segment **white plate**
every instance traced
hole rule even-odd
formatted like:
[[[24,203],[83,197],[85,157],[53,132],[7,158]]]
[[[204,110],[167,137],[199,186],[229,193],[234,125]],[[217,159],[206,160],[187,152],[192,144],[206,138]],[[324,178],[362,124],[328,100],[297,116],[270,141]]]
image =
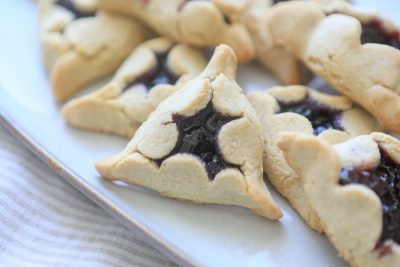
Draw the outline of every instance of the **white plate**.
[[[127,141],[119,138],[72,129],[66,126],[59,115],[59,107],[53,100],[47,77],[43,69],[38,48],[36,7],[32,1],[25,0],[0,0],[0,82],[0,105],[1,121],[5,124],[40,157],[74,186],[119,219],[135,233],[144,237],[176,261],[184,265],[209,266],[288,266],[307,267],[311,266],[342,267],[347,265],[336,256],[336,252],[325,237],[310,230],[284,200],[272,190],[273,195],[285,214],[280,222],[269,221],[241,208],[215,205],[194,205],[163,198],[151,191],[136,187],[128,187],[114,184],[99,177],[93,167],[94,163],[121,150]],[[240,84],[247,89],[259,88],[277,82],[255,65],[243,66],[238,74]],[[395,10],[400,10],[400,4],[397,0],[379,2],[385,11],[395,19]],[[365,5],[373,5],[373,1],[357,1]]]

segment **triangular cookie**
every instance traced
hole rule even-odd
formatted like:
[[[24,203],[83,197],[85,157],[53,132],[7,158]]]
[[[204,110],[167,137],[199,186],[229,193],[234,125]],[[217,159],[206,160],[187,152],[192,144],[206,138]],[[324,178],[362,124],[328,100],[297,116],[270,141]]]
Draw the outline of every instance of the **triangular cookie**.
[[[151,30],[136,20],[128,17],[98,10],[96,1],[70,0],[39,0],[40,42],[44,64],[51,75],[51,83],[54,96],[57,101],[64,101],[88,84],[115,71],[133,49],[145,40],[152,36]]]
[[[234,80],[236,69],[236,58],[232,49],[225,45],[219,45],[204,72],[163,102],[158,107],[142,125],[128,145],[122,152],[112,158],[99,162],[96,166],[98,171],[107,179],[118,180],[151,188],[168,197],[199,203],[217,203],[244,206],[263,216],[276,220],[282,215],[263,181],[262,168],[263,135],[261,125],[241,89]]]
[[[400,209],[399,205],[400,199],[399,189],[400,179],[400,141],[388,135],[381,133],[373,133],[369,135],[363,135],[342,143],[333,146],[314,137],[285,132],[281,137],[279,145],[282,149],[289,164],[303,180],[305,194],[319,217],[323,226],[324,231],[342,256],[354,267],[400,267]]]
[[[144,43],[134,50],[121,66],[111,81],[99,90],[80,98],[72,100],[63,107],[62,113],[67,122],[73,126],[89,130],[114,134],[130,138],[140,125],[158,105],[162,101],[173,93],[180,87],[203,70],[207,62],[201,51],[182,44],[177,44],[166,38],[155,38]]]
[[[312,208],[304,192],[303,183],[300,178],[288,165],[285,160],[282,152],[277,145],[280,135],[284,132],[300,133],[309,135],[313,134],[332,144],[340,143],[358,135],[367,134],[380,129],[379,125],[375,119],[363,109],[354,106],[351,100],[343,96],[331,95],[316,91],[310,88],[298,85],[284,86],[278,86],[264,91],[250,92],[247,97],[260,119],[263,128],[265,140],[264,147],[264,171],[268,178],[278,191],[282,194],[307,222],[310,226],[320,232],[322,231],[322,226],[315,212]]]
[[[307,1],[291,1],[277,5],[268,13],[269,31],[276,42],[284,46],[305,63],[310,69],[333,87],[366,109],[388,130],[400,133],[400,77],[400,30],[393,22],[376,12],[365,11],[355,6],[347,4],[342,1],[336,1],[331,5],[323,6]]]

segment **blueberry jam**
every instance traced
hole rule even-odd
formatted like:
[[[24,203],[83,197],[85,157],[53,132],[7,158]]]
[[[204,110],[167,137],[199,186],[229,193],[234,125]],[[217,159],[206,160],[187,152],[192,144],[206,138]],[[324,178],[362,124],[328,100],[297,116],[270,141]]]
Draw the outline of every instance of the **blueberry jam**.
[[[157,63],[155,67],[146,72],[142,75],[127,85],[124,90],[126,90],[133,86],[133,85],[142,84],[146,87],[147,90],[151,90],[155,85],[162,84],[174,84],[178,80],[178,76],[174,74],[170,71],[167,63],[167,59],[168,53],[162,54],[156,54],[157,59]]]
[[[366,23],[362,23],[362,31],[361,35],[360,40],[362,44],[368,43],[372,43],[383,44],[391,46],[397,49],[400,49],[400,31],[398,30],[389,31],[384,28],[382,21],[376,19]],[[337,11],[332,11],[325,14],[328,16],[334,14],[341,14]]]
[[[282,2],[291,1],[289,0],[273,0],[273,4],[278,4],[276,3]]]
[[[370,22],[362,25],[361,43],[363,44],[368,43],[374,43],[385,44],[393,47],[397,49],[400,49],[400,32],[398,31],[389,32],[384,29],[382,24],[379,20],[374,20]]]
[[[382,203],[383,215],[383,229],[380,238],[377,242],[376,249],[381,256],[383,256],[391,253],[391,249],[385,241],[391,240],[400,245],[400,165],[392,160],[386,152],[380,149],[381,159],[379,165],[372,169],[365,170],[353,168],[346,168],[342,169],[339,181],[340,185],[345,185],[355,183],[361,184],[367,186],[375,192],[379,197]]]
[[[289,112],[293,112],[305,116],[311,123],[314,130],[314,135],[318,135],[324,131],[328,129],[332,129],[343,130],[340,124],[341,118],[341,112],[317,102],[312,100],[310,97],[306,97],[304,100],[293,102],[288,102],[278,101],[280,108],[280,113]]]
[[[172,116],[173,121],[176,125],[178,129],[179,135],[177,143],[174,149],[166,156],[156,161],[160,166],[164,159],[179,153],[186,153],[195,155],[201,159],[204,164],[210,180],[213,180],[220,171],[226,168],[239,168],[239,166],[226,162],[220,152],[218,145],[218,135],[222,126],[231,121],[239,118],[240,117],[227,116],[215,110],[211,101],[206,107],[191,116],[187,116],[176,114]]]
[[[58,0],[55,2],[57,6],[58,5],[63,7],[70,11],[74,14],[76,18],[90,17],[95,15],[95,12],[85,12],[78,9],[72,0]]]

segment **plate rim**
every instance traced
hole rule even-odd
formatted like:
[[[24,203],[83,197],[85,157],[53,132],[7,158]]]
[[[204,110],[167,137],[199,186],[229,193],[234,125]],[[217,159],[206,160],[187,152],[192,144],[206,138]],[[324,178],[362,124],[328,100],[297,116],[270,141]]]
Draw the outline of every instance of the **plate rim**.
[[[134,230],[132,234],[144,239],[152,246],[157,249],[167,257],[179,265],[186,266],[199,266],[197,262],[189,256],[170,244],[165,239],[149,230],[144,224],[129,215],[109,200],[108,200],[93,188],[85,180],[64,164],[49,152],[15,121],[4,109],[0,108],[0,125],[2,125],[22,144],[38,158],[48,166],[60,177],[67,182],[93,202],[112,216],[130,230]]]

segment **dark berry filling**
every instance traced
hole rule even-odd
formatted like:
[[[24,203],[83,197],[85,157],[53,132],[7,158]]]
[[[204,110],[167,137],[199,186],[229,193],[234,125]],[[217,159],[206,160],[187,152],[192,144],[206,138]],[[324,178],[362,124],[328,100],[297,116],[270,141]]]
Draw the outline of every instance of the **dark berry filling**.
[[[273,0],[273,3],[274,5],[280,2],[284,2],[289,1],[291,0]]]
[[[72,0],[57,0],[55,4],[63,7],[67,9],[74,14],[76,18],[91,17],[95,15],[95,12],[85,12],[78,9]]]
[[[342,130],[341,123],[341,111],[336,110],[332,108],[317,102],[313,100],[309,97],[307,97],[300,101],[292,102],[288,102],[278,101],[280,108],[280,113],[289,112],[293,112],[305,116],[311,123],[314,130],[314,135],[318,135],[324,131],[328,129],[333,129]]]
[[[157,59],[157,63],[155,67],[146,72],[142,75],[127,85],[123,90],[126,90],[137,84],[143,84],[146,88],[148,90],[159,84],[175,84],[179,77],[171,72],[168,66],[167,62],[168,52],[161,54],[156,54]]]
[[[376,19],[366,23],[361,23],[362,31],[360,40],[362,44],[369,43],[375,43],[388,45],[400,50],[400,31],[398,30],[389,31],[385,28],[381,20]],[[326,13],[327,16],[334,14],[342,14],[335,10],[330,12]]]
[[[343,185],[351,184],[355,183],[367,186],[375,192],[379,197],[382,203],[383,215],[383,227],[381,235],[377,242],[376,249],[381,256],[383,256],[391,253],[391,247],[385,241],[391,240],[400,245],[400,165],[392,160],[388,154],[382,149],[380,149],[381,159],[379,165],[372,169],[366,169],[366,170],[354,168],[343,168],[341,172],[339,183]]]
[[[230,17],[224,14],[223,16],[224,20],[224,21],[227,25],[231,25],[232,23],[232,21]]]
[[[191,116],[186,116],[178,114],[173,114],[172,119],[178,129],[179,135],[177,143],[174,149],[166,156],[156,162],[161,166],[162,161],[171,156],[180,153],[186,153],[195,155],[203,161],[207,172],[210,179],[213,180],[220,171],[226,168],[239,168],[240,166],[226,162],[220,152],[218,145],[218,135],[222,126],[231,121],[239,118],[240,117],[228,116],[223,114],[215,110],[211,101],[210,101],[206,107]]]
[[[397,49],[400,49],[400,32],[398,31],[389,32],[385,30],[382,24],[383,23],[378,20],[374,20],[370,22],[363,24],[362,27],[361,42],[362,44],[369,43],[374,43],[385,44],[393,47]]]

